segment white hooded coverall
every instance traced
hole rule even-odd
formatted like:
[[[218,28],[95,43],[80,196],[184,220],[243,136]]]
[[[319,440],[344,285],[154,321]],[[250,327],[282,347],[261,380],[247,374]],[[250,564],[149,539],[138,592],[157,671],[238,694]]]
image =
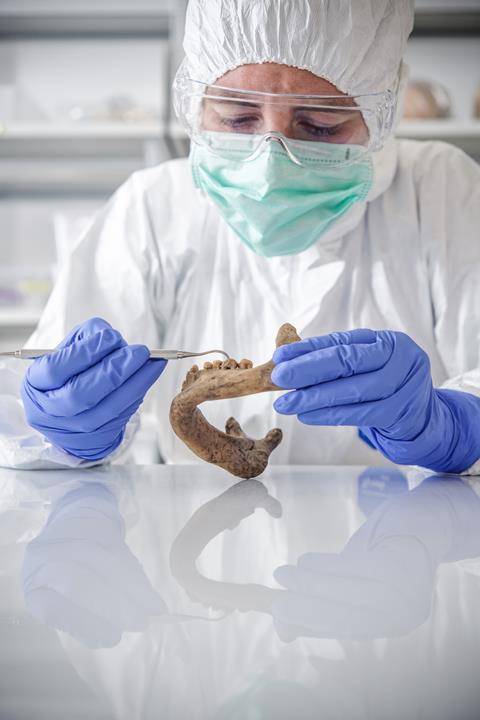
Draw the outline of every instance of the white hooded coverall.
[[[404,331],[429,354],[434,384],[480,395],[480,167],[460,150],[442,143],[391,140],[374,156],[374,184],[366,202],[354,206],[309,249],[298,255],[268,258],[258,256],[241,243],[213,205],[194,188],[188,159],[175,160],[133,174],[118,190],[78,242],[53,291],[30,346],[54,347],[74,325],[99,315],[120,331],[128,342],[157,347],[198,350],[220,347],[236,358],[249,357],[257,364],[271,358],[277,328],[290,321],[304,337],[363,327]],[[191,0],[187,20],[183,71],[204,82],[213,82],[227,70],[249,62],[278,62],[305,68],[332,81],[344,93],[374,92],[389,86],[398,74],[405,43],[412,26],[413,1],[397,0]],[[272,462],[308,464],[379,464],[388,462],[359,439],[356,428],[328,428],[302,425],[294,416],[277,416],[272,407],[273,393],[201,406],[209,420],[219,427],[233,414],[254,438],[277,426],[285,430],[284,440],[272,456]],[[26,365],[19,361],[0,364],[0,465],[19,468],[72,467],[91,465],[60,450],[26,424],[18,392]],[[172,432],[168,419],[169,403],[180,388],[189,363],[174,360],[154,387],[154,401],[160,453],[166,462],[189,463],[197,459]],[[105,461],[119,457],[130,442],[139,418],[131,419],[123,445]],[[468,472],[480,473],[478,462]]]

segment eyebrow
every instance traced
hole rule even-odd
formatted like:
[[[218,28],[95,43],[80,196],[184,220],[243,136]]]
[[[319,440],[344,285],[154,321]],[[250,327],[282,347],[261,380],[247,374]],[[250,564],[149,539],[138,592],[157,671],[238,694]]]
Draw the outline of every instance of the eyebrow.
[[[291,105],[290,107],[297,112],[321,113],[323,115],[332,115],[338,117],[338,110],[344,111],[341,116],[345,117],[351,114],[360,112],[360,108],[353,106],[327,106]],[[261,109],[266,103],[255,103],[237,98],[218,98],[206,95],[203,100],[207,100],[214,105],[227,105],[229,106],[238,105],[243,108]],[[277,104],[273,103],[274,107]]]
[[[224,104],[229,105],[236,104],[246,107],[261,108],[263,104],[261,103],[254,103],[249,101],[243,100],[237,97],[227,98],[222,98],[214,96],[210,96],[206,95],[203,100],[208,100],[214,104]]]

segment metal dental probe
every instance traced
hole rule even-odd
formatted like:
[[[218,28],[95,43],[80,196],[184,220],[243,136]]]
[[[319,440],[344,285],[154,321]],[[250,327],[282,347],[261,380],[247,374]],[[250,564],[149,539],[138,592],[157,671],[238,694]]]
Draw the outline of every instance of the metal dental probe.
[[[203,352],[195,352],[180,350],[153,349],[149,351],[150,355],[150,359],[157,360],[155,359],[174,360],[195,357],[216,353],[223,354],[228,360],[230,356],[224,350],[211,350]],[[27,360],[39,358],[56,352],[59,349],[23,349],[11,351],[0,352],[0,357],[8,357]]]

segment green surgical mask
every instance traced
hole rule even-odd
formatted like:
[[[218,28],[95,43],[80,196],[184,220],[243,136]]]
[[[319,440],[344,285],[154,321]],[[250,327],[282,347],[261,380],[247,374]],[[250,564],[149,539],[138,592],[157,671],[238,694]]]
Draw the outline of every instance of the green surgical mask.
[[[191,159],[194,182],[198,188],[204,190],[217,206],[225,220],[243,242],[256,253],[266,257],[292,255],[302,252],[318,241],[327,230],[356,203],[366,199],[373,183],[373,165],[371,157],[360,146],[322,143],[320,153],[318,142],[289,140],[284,142],[301,162],[301,166],[292,161],[282,145],[274,140],[264,143],[260,150],[252,153],[253,143],[259,144],[258,136],[224,133],[208,133],[209,145],[192,144]]]

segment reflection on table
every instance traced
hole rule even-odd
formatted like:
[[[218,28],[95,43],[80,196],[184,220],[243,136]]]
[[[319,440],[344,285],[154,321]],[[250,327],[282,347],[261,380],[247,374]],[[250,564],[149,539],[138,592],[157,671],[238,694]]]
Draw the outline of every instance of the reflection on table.
[[[150,718],[161,708],[164,718],[416,717],[469,718],[480,699],[475,669],[480,658],[478,614],[480,555],[480,499],[465,478],[430,476],[414,486],[400,470],[340,468],[273,468],[261,479],[232,484],[225,474],[207,467],[123,467],[77,472],[0,472],[0,535],[5,574],[19,582],[26,612],[17,597],[18,626],[29,627],[32,637],[40,626],[59,640],[63,658],[114,717]]]

